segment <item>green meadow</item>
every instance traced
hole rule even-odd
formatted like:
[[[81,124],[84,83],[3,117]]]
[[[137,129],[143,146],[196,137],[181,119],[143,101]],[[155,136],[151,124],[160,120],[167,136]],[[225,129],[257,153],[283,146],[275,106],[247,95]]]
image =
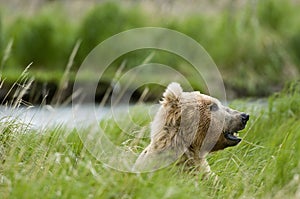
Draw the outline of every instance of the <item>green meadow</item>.
[[[300,4],[296,1],[266,0],[264,1],[251,1],[240,7],[236,7],[229,3],[212,14],[189,12],[182,16],[161,12],[157,13],[145,8],[142,4],[125,5],[110,1],[93,6],[78,15],[62,7],[59,1],[47,3],[31,15],[26,15],[22,12],[10,16],[10,10],[4,6],[0,5],[0,108],[9,108],[16,111],[20,107],[51,105],[59,107],[70,104],[70,93],[67,88],[72,87],[75,80],[76,73],[87,54],[98,44],[113,35],[129,29],[148,26],[169,28],[186,34],[201,44],[216,63],[224,81],[230,107],[250,114],[250,119],[246,127],[239,135],[243,140],[239,145],[209,155],[208,160],[212,171],[218,175],[219,180],[216,184],[212,179],[205,180],[182,171],[181,167],[172,164],[157,171],[139,174],[115,170],[97,159],[88,151],[79,135],[90,132],[88,127],[81,129],[71,128],[64,124],[38,129],[9,115],[0,117],[0,198],[103,198],[107,199],[150,198],[207,198],[211,199],[236,198],[260,198],[265,199],[300,198],[300,85],[299,81],[300,63]],[[124,113],[119,120],[112,117],[102,118],[99,124],[105,131],[108,138],[115,144],[138,155],[149,142],[149,137],[141,138],[131,136],[130,131],[146,135],[150,133],[149,125],[154,114],[145,114],[153,104],[157,104],[162,94],[162,89],[149,85],[138,89],[134,102],[149,95],[147,102],[139,102],[131,106],[130,115]],[[171,66],[177,71],[185,75],[195,90],[206,92],[205,87],[196,79],[189,78],[193,71],[187,62],[172,54],[151,49],[145,49],[123,55],[115,60],[101,80],[105,92],[109,90],[118,71],[120,76],[146,60]],[[162,79],[159,75],[149,78],[146,73],[142,78]],[[139,127],[133,126],[127,121],[134,121]],[[91,77],[86,77],[83,82],[87,81]]]
[[[239,134],[244,140],[237,146],[209,155],[208,159],[212,170],[220,177],[217,185],[211,180],[202,180],[192,175],[181,171],[179,166],[172,165],[154,172],[138,174],[121,172],[105,166],[102,162],[98,161],[87,151],[79,137],[76,129],[68,129],[63,126],[42,130],[29,130],[28,126],[14,121],[1,121],[1,139],[0,192],[1,198],[136,198],[284,198],[299,198],[300,194],[300,133],[300,85],[296,83],[288,87],[283,91],[261,102],[253,102],[241,100],[230,103],[230,107],[249,112],[251,117],[246,129]],[[125,149],[131,148],[137,154],[149,141],[148,137],[138,141],[121,130],[113,119],[106,118],[102,120],[100,124],[104,129],[109,138],[116,144],[120,144]],[[147,126],[150,121],[143,115],[148,105],[140,105],[133,108],[132,116],[136,123],[140,124],[141,128]],[[129,121],[124,120],[124,126]]]

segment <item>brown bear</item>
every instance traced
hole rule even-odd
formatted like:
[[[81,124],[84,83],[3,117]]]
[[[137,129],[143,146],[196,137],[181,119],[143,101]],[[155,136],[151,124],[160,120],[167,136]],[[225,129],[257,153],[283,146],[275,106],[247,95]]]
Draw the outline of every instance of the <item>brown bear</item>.
[[[249,115],[232,109],[221,104],[220,101],[212,97],[196,92],[183,92],[181,86],[177,83],[170,83],[163,95],[161,106],[155,116],[151,126],[151,142],[142,152],[139,156],[134,166],[134,172],[152,171],[168,165],[173,162],[182,163],[195,171],[202,171],[204,175],[210,174],[210,168],[206,161],[205,157],[208,153],[237,145],[242,139],[237,137],[237,132],[245,128],[246,123],[249,119]]]

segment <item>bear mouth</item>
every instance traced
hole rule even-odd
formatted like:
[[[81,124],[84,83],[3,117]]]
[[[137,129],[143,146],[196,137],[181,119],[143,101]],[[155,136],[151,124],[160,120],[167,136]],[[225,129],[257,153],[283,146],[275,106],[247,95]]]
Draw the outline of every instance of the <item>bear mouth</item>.
[[[229,141],[237,144],[238,143],[242,140],[242,139],[238,137],[239,135],[238,131],[234,131],[236,132],[223,132],[225,138]]]

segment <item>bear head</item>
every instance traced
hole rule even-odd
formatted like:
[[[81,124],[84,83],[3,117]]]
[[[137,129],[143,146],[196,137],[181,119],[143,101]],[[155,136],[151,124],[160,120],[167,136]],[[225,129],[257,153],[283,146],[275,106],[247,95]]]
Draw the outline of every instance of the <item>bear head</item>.
[[[158,147],[164,148],[165,147],[178,150],[182,153],[187,150],[199,151],[204,154],[237,145],[242,140],[237,135],[238,131],[244,129],[249,117],[249,115],[222,105],[220,101],[210,96],[202,94],[198,91],[192,92],[184,92],[178,83],[170,83],[163,95],[161,106],[154,119],[151,126],[151,141],[153,144],[158,143]],[[170,141],[162,146],[160,140],[167,140]]]

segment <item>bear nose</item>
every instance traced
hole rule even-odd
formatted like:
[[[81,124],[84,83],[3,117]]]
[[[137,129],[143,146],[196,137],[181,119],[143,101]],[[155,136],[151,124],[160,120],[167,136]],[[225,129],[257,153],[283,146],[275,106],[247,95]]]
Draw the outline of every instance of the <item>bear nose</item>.
[[[247,121],[248,121],[250,116],[248,114],[244,113],[242,113],[241,116],[241,120],[244,125],[246,125]]]

